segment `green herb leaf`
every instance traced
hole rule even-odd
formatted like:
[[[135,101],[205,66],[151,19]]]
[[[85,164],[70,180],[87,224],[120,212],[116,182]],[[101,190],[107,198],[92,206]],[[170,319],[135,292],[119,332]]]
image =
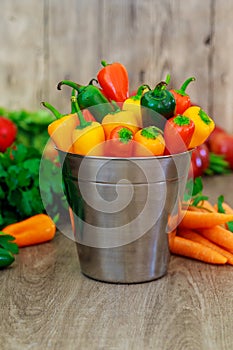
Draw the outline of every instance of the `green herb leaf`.
[[[0,247],[11,252],[13,254],[18,254],[19,250],[18,245],[12,241],[16,240],[15,239],[13,236],[6,234],[5,233],[0,231]]]

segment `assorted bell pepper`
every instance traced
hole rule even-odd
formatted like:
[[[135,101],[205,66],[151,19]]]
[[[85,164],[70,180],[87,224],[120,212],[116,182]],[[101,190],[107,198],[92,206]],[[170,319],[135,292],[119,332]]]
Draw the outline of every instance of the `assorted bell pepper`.
[[[134,135],[135,147],[134,155],[137,157],[158,156],[162,155],[164,154],[165,146],[165,141],[162,134],[162,131],[158,128],[154,126],[150,126],[144,128],[140,130]]]
[[[102,123],[105,133],[106,138],[108,139],[112,130],[119,125],[127,127],[131,129],[133,133],[134,133],[140,129],[140,125],[138,121],[138,119],[134,112],[131,110],[122,110],[120,107],[116,106],[114,102],[113,102],[115,106],[115,111],[110,113],[103,118]]]
[[[186,93],[186,89],[190,82],[195,81],[195,78],[193,77],[189,78],[183,83],[183,84],[180,89],[171,89],[170,91],[173,95],[175,99],[176,104],[175,113],[178,114],[182,114],[185,110],[191,106],[191,101],[190,96]]]
[[[87,86],[83,86],[76,83],[72,81],[66,80],[64,80],[58,83],[57,88],[59,90],[61,90],[61,85],[66,85],[71,87],[76,90],[78,94],[77,96],[77,100],[79,105],[81,109],[85,109],[90,108],[91,113],[95,118],[98,122],[101,122],[104,116],[109,113],[113,111],[114,109],[113,107],[105,96],[100,90],[98,87],[93,85],[93,81],[96,81],[93,78]]]
[[[209,117],[205,111],[198,106],[192,106],[185,110],[183,114],[183,115],[190,118],[194,123],[195,125],[195,129],[189,145],[189,148],[194,148],[204,143],[207,139],[214,129],[215,125],[214,121]]]
[[[167,88],[168,82],[171,78],[168,75],[166,81],[163,81],[155,86],[154,90],[150,90],[143,95],[141,99],[143,125],[146,126],[154,125],[160,127],[162,130],[164,126],[167,119],[171,118],[174,114],[176,105],[174,96]]]
[[[103,68],[97,72],[97,80],[93,78],[86,87],[69,80],[63,80],[58,83],[57,87],[60,91],[63,84],[72,87],[72,105],[71,114],[65,116],[60,114],[49,103],[42,103],[59,119],[49,125],[48,131],[57,148],[85,156],[90,155],[118,157],[131,157],[166,155],[184,152],[200,145],[209,137],[214,128],[214,121],[198,106],[192,106],[190,97],[186,92],[188,85],[196,79],[193,77],[186,79],[180,89],[167,89],[170,82],[170,75],[167,75],[165,81],[158,82],[153,90],[146,84],[139,86],[134,95],[129,96],[129,84],[128,73],[124,65],[118,62],[107,64],[106,61],[102,61]],[[92,85],[95,80],[100,86]],[[104,146],[105,141],[108,145]]]
[[[118,62],[107,64],[106,61],[101,61],[103,68],[98,72],[97,77],[99,83],[103,90],[105,96],[106,96],[111,100],[122,103],[129,97],[129,85],[128,74],[125,66]]]
[[[82,155],[102,155],[102,150],[103,144],[105,140],[105,136],[103,126],[99,122],[93,121],[87,121],[84,116],[77,102],[77,98],[74,98],[74,104],[75,108],[79,121],[79,123],[73,131],[72,136],[73,148],[73,152]]]
[[[176,153],[185,152],[189,147],[192,137],[194,133],[195,127],[193,120],[186,116],[182,115],[177,115],[167,120],[164,130],[164,136],[166,145],[166,149],[168,154],[172,154]]]
[[[133,148],[134,144],[133,139],[133,134],[132,130],[124,126],[118,126],[112,130],[108,138],[107,137],[107,142],[105,142],[105,150],[104,154],[105,156],[114,157],[125,157],[127,158],[132,156],[133,154]]]

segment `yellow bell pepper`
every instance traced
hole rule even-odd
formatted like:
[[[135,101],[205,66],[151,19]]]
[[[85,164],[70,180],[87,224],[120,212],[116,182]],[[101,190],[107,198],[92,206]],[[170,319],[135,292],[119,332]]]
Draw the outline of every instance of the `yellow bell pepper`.
[[[141,109],[141,105],[140,103],[142,95],[146,92],[150,90],[149,86],[147,85],[143,85],[138,88],[136,95],[130,97],[124,101],[122,108],[123,110],[132,111],[133,111],[136,117],[137,117],[138,124],[141,128],[143,126],[142,121]]]
[[[194,122],[195,126],[194,132],[192,138],[188,147],[190,149],[198,146],[204,143],[208,137],[212,132],[214,130],[215,124],[213,120],[207,115],[207,113],[198,106],[192,106],[190,107],[184,111],[183,115],[189,117]]]
[[[76,99],[74,100],[75,106],[79,121],[79,125],[77,125],[73,132],[72,136],[73,146],[73,151],[75,154],[84,155],[100,156],[103,155],[103,148],[105,140],[105,135],[104,130],[101,124],[95,121],[86,121],[79,107]]]
[[[140,128],[140,127],[137,116],[135,114],[132,110],[121,110],[112,100],[112,102],[115,106],[116,110],[113,112],[108,114],[103,118],[102,123],[103,128],[105,133],[106,139],[110,138],[111,131],[120,125],[121,126],[128,127],[133,133],[134,135]]]
[[[73,131],[79,123],[77,115],[74,111],[73,99],[75,96],[75,90],[73,90],[71,97],[71,114],[63,115],[58,111],[50,104],[47,102],[42,102],[42,105],[50,110],[57,119],[48,125],[48,133],[57,148],[65,152],[73,152],[72,141],[72,135]]]

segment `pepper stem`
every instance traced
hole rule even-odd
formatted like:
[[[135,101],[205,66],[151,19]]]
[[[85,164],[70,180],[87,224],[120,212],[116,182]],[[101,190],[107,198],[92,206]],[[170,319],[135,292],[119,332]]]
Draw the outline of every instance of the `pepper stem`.
[[[76,128],[77,129],[83,129],[92,124],[91,120],[90,122],[86,121],[84,117],[78,104],[76,96],[71,96],[71,101],[74,106],[75,112],[76,112],[80,123]]]
[[[135,96],[131,96],[131,99],[135,101],[140,100],[142,96],[144,90],[146,89],[151,90],[149,86],[150,85],[144,84],[139,87]]]
[[[51,111],[56,118],[57,119],[59,119],[63,117],[64,115],[59,112],[56,108],[47,102],[41,102],[42,105]]]
[[[70,86],[71,87],[78,91],[78,93],[81,92],[82,88],[82,86],[72,81],[66,80],[62,80],[64,81],[59,82],[57,86],[57,89],[60,90],[61,90],[61,86],[64,85]]]
[[[189,82],[195,81],[195,77],[190,77],[192,78],[188,78],[183,84],[179,90],[175,90],[175,92],[183,96],[187,96],[186,90],[187,86],[191,83]]]
[[[103,67],[105,67],[109,64],[104,60],[102,60],[101,63]]]

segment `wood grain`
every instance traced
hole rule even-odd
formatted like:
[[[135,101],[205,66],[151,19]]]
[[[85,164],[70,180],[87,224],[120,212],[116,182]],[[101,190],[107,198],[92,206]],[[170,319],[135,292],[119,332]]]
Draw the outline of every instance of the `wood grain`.
[[[231,350],[233,346],[232,324],[233,318],[233,270],[231,266],[213,266],[188,259],[172,256],[166,276],[153,282],[130,285],[107,284],[89,279],[81,274],[74,242],[58,232],[53,242],[21,249],[14,265],[0,272],[0,307],[2,319],[0,330],[0,349],[5,350],[39,350],[43,349],[62,350],[90,349],[119,350],[132,349],[181,350],[185,349],[196,350]],[[233,198],[227,194],[231,188],[226,188],[226,182],[232,185],[233,175],[228,176],[205,178],[204,183],[205,192],[213,199],[221,193],[227,196],[229,203],[233,205]]]
[[[23,108],[30,110],[39,109],[42,99],[54,104],[63,114],[70,110],[69,88],[64,87],[62,92],[57,91],[56,86],[61,79],[70,79],[86,85],[95,76],[101,67],[100,62],[104,58],[107,62],[121,61],[128,68],[131,90],[136,89],[141,83],[146,83],[153,87],[169,73],[171,74],[171,87],[179,88],[185,79],[194,75],[197,82],[190,84],[188,90],[194,103],[200,104],[217,122],[233,133],[232,104],[231,100],[232,62],[232,25],[231,16],[233,3],[229,1],[205,0],[176,1],[170,0],[159,1],[149,0],[144,1],[134,0],[71,0],[67,3],[60,0],[22,0],[19,5],[18,0],[1,0],[1,12],[2,16],[0,42],[1,105],[10,109]]]

